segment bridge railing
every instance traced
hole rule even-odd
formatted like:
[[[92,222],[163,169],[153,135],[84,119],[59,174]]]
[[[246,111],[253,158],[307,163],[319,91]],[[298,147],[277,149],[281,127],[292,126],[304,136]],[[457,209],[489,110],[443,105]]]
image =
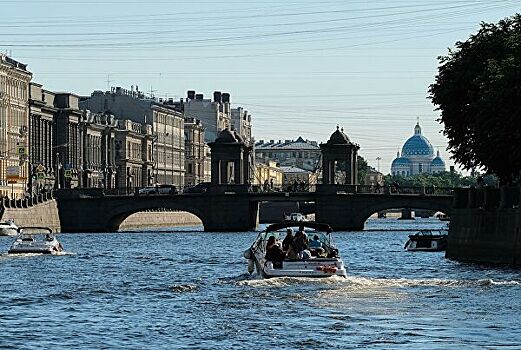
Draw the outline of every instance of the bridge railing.
[[[115,188],[111,189],[97,188],[82,188],[59,190],[62,194],[66,193],[77,196],[99,197],[110,196],[154,196],[177,195],[184,193],[246,193],[246,191],[250,193],[303,193],[316,192],[332,194],[336,193],[355,194],[400,195],[416,195],[421,196],[454,195],[454,188],[441,188],[430,186],[402,187],[398,186],[351,185],[344,185],[340,184],[330,185],[317,184],[311,188],[299,187],[274,187],[266,188],[254,185],[248,187],[244,185],[224,185],[210,186],[202,191],[197,191],[191,192],[183,188],[159,186],[135,187]]]
[[[405,195],[453,195],[453,188],[440,188],[432,186],[409,186],[407,187],[395,186],[355,185],[333,184],[335,185],[317,185],[317,192],[334,193],[359,194],[373,194],[392,195],[396,194]]]

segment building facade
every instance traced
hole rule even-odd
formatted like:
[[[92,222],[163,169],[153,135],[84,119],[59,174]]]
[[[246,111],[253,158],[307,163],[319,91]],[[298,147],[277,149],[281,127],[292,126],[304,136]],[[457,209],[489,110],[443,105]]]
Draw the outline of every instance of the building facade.
[[[54,105],[56,109],[54,120],[54,144],[53,148],[55,167],[55,176],[58,180],[56,183],[56,188],[75,188],[81,186],[83,161],[82,157],[83,153],[83,149],[80,124],[82,116],[82,112],[79,108],[79,97],[71,93],[55,93]]]
[[[210,178],[206,177],[205,174],[209,169],[205,168],[210,166],[210,159],[206,159],[209,157],[209,148],[204,140],[205,130],[200,120],[190,117],[186,117],[184,126],[185,128],[185,186],[192,186],[202,182],[210,181]]]
[[[275,142],[273,139],[268,142],[261,140],[255,144],[255,158],[256,162],[264,163],[270,160],[275,161],[281,165],[279,166],[291,166],[296,167],[310,171],[314,171],[320,168],[321,151],[316,141],[305,140],[301,137],[299,137],[295,140],[288,140]]]
[[[217,91],[215,91],[213,95],[214,99],[205,99],[203,94],[197,94],[192,90],[187,91],[187,97],[183,104],[183,110],[185,117],[192,117],[200,120],[205,128],[205,142],[210,143],[215,141],[220,131],[231,127],[232,123],[232,116],[230,100],[230,94]]]
[[[80,120],[80,129],[82,145],[82,152],[81,177],[80,186],[87,188],[115,188],[116,182],[115,141],[115,135],[118,122],[112,114],[94,113],[88,111],[82,111],[82,116]]]
[[[283,170],[278,166],[276,162],[272,161],[268,161],[267,163],[259,163],[255,164],[255,171],[253,184],[261,186],[265,190],[271,189],[272,190],[276,189],[280,189],[283,184]]]
[[[295,189],[296,185],[297,189],[314,191],[316,185],[318,181],[318,177],[317,173],[307,170],[292,166],[281,166],[280,168],[283,174],[283,179],[282,181],[284,189],[291,191]]]
[[[183,113],[173,101],[160,101],[155,98],[147,97],[137,89],[132,88],[128,90],[117,87],[106,92],[94,91],[89,97],[83,97],[80,104],[82,109],[88,109],[97,113],[109,113],[122,120],[130,120],[141,124],[152,125],[153,143],[152,147],[154,168],[152,175],[151,183],[158,184],[172,184],[180,187],[184,187],[185,163],[184,120]]]
[[[51,191],[55,186],[55,165],[53,151],[55,143],[54,140],[54,116],[57,110],[54,106],[54,93],[43,89],[42,85],[32,82],[30,86],[29,103],[30,107],[29,126],[29,163],[30,175],[29,191],[33,194],[37,194],[43,191]]]
[[[248,145],[251,145],[253,141],[252,136],[252,126],[251,115],[245,110],[241,107],[231,109],[231,124],[238,134],[242,137],[244,142]]]
[[[373,168],[369,166],[368,165],[367,170],[367,171],[365,175],[364,182],[365,185],[376,186],[383,186],[384,184],[384,175]]]
[[[116,137],[115,146],[116,152],[115,156],[117,168],[116,185],[119,188],[143,187],[147,186],[154,185],[153,158],[153,134],[151,125],[134,122],[130,120],[119,120],[116,132]]]
[[[0,53],[0,195],[15,198],[21,198],[25,196],[28,188],[29,167],[27,155],[28,151],[29,105],[29,83],[32,78],[32,74],[27,69],[26,65]]]
[[[427,138],[422,135],[422,130],[418,122],[414,129],[414,134],[405,143],[402,148],[401,155],[399,151],[396,156],[391,165],[391,174],[397,176],[410,176],[425,173],[436,173],[445,171],[445,162],[441,158],[438,151],[435,157],[433,147]]]

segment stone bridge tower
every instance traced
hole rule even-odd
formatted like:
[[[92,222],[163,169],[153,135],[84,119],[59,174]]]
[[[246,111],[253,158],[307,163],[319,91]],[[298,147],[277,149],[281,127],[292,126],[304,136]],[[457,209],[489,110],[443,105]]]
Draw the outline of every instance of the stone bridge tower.
[[[221,131],[215,141],[209,144],[211,151],[211,185],[246,185],[249,180],[249,152],[248,148],[243,141],[240,135],[231,130],[227,129]]]
[[[322,155],[322,185],[328,185],[343,184],[354,185],[358,184],[357,161],[357,152],[360,148],[358,145],[351,142],[346,134],[337,125],[337,130],[333,133],[328,141],[324,144],[320,144]],[[337,176],[337,170],[343,174],[339,179]]]

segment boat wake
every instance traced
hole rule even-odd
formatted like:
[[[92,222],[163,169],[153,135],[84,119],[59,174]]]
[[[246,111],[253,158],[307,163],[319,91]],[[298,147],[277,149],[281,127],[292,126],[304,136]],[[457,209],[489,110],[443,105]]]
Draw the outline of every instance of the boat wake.
[[[337,276],[321,278],[280,277],[267,279],[257,278],[237,281],[236,285],[242,286],[259,287],[285,287],[294,285],[305,284],[340,286],[355,289],[360,289],[399,288],[406,287],[410,288],[419,287],[446,287],[450,288],[467,287],[507,286],[521,286],[521,281],[509,280],[511,281],[496,281],[491,279],[469,280],[435,279],[418,279],[396,278],[377,278],[354,276],[349,276],[345,278]]]
[[[75,255],[77,254],[72,252],[60,251],[62,252],[57,252],[53,254],[35,253],[22,253],[10,254],[6,253],[0,254],[0,258],[20,258],[27,257],[48,256],[70,256]]]
[[[177,284],[179,285],[174,285],[170,287],[171,291],[177,293],[181,293],[194,292],[198,290],[199,288],[199,286],[194,284]]]

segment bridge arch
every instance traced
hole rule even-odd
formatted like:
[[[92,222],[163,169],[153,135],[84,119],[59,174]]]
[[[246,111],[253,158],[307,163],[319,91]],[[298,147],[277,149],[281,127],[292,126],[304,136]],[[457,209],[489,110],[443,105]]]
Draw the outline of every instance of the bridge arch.
[[[426,201],[424,201],[411,205],[409,201],[406,205],[400,205],[395,202],[393,204],[389,203],[375,203],[372,205],[365,208],[360,214],[360,220],[364,223],[375,213],[386,210],[393,209],[400,209],[404,208],[411,209],[418,209],[429,210],[437,212],[441,212],[449,214],[450,208],[445,207],[439,204]]]
[[[114,207],[106,213],[108,219],[106,225],[112,231],[118,231],[121,225],[125,219],[134,214],[151,210],[165,209],[169,211],[180,211],[189,213],[195,215],[202,223],[204,228],[205,222],[205,214],[200,209],[184,203],[168,201],[168,202],[159,201],[156,203],[148,201],[138,206],[134,206],[130,209],[125,203]],[[161,212],[157,211],[157,215],[161,215]]]
[[[367,194],[369,195],[351,196],[341,196],[317,198],[316,206],[317,208],[316,220],[330,223],[334,230],[363,230],[366,221],[373,213],[388,209],[401,208],[422,209],[440,211],[450,215],[452,200],[452,196],[429,196],[393,195],[387,196]]]

